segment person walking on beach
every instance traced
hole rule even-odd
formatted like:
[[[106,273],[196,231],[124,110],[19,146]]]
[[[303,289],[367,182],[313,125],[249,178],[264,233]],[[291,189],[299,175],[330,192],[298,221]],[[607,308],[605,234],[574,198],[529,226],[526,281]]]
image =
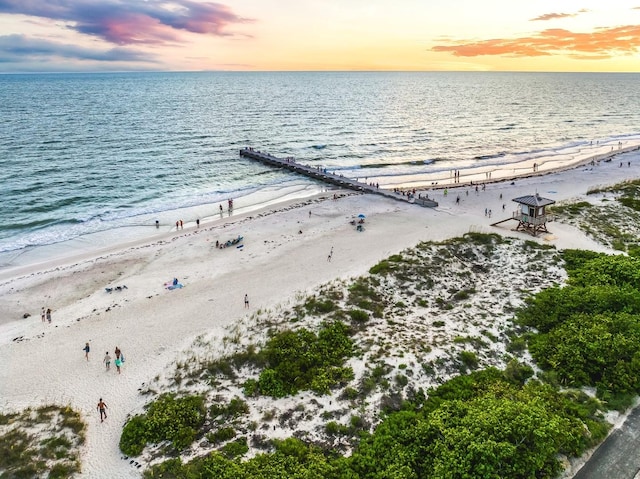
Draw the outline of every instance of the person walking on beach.
[[[244,302],[245,308],[249,309],[249,299],[247,294],[245,294],[244,298]]]
[[[88,362],[89,360],[90,345],[89,344],[88,341],[83,349],[85,352],[85,357]]]
[[[110,370],[111,356],[110,357],[108,350],[105,354],[103,361],[105,363],[106,371],[108,371]]]
[[[41,314],[41,320],[44,324],[46,321],[46,314],[45,309],[46,308],[42,307]]]
[[[52,312],[50,308],[49,307],[46,311],[46,318],[49,324],[52,322],[51,312],[52,314]]]
[[[101,422],[105,422],[104,421],[107,417],[106,411],[107,407],[102,398],[100,398],[97,407],[98,412],[99,410]]]

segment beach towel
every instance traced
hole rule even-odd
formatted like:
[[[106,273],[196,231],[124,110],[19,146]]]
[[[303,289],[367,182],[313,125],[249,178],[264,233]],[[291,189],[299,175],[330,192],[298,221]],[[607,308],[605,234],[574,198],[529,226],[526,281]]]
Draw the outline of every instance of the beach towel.
[[[184,287],[185,286],[181,283],[173,284],[173,282],[172,281],[164,283],[164,287],[169,290],[179,289]]]

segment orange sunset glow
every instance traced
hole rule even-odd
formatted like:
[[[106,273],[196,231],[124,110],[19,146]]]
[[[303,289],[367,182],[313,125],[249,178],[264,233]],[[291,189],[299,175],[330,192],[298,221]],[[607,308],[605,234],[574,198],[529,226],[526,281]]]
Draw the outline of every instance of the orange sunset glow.
[[[190,71],[213,70],[264,71],[284,70],[299,71],[347,70],[400,71],[640,71],[640,0],[621,0],[608,4],[591,0],[555,2],[548,1],[512,2],[506,0],[431,2],[412,0],[337,1],[333,0],[211,2],[198,0],[150,1],[89,1],[61,0],[26,2],[19,0],[0,0],[0,72],[97,71]]]

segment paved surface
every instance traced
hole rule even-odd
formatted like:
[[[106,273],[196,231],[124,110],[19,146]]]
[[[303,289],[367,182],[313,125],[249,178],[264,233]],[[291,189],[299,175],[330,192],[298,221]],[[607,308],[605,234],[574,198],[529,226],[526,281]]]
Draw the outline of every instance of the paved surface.
[[[636,407],[631,413],[620,428],[612,432],[580,470],[574,475],[574,479],[634,479],[640,470],[640,407]]]

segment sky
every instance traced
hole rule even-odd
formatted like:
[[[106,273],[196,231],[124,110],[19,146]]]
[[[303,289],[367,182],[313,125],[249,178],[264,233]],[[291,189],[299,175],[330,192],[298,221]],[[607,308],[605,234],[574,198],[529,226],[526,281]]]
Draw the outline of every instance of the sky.
[[[217,2],[202,0],[0,0],[0,72],[201,71],[549,71],[640,72],[640,0],[245,0],[224,0]]]

